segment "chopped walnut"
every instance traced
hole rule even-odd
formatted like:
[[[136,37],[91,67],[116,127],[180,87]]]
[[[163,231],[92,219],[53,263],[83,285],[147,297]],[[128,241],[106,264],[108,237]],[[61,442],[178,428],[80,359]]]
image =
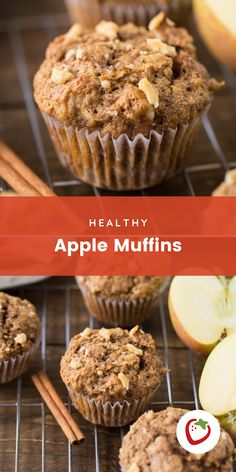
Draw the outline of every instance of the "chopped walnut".
[[[166,20],[166,23],[170,26],[175,26],[175,22],[170,19],[171,18],[166,17],[165,22]]]
[[[99,332],[99,334],[103,337],[108,341],[110,340],[111,333],[110,330],[109,330],[105,328],[101,328]]]
[[[92,334],[92,331],[88,326],[84,331],[80,333],[80,336],[88,337],[89,336]]]
[[[27,338],[25,333],[20,333],[18,334],[17,334],[15,338],[13,339],[15,339],[15,343],[18,344],[24,345],[27,341]]]
[[[68,31],[65,36],[65,38],[71,40],[75,40],[80,36],[83,34],[84,30],[83,26],[80,24],[79,23],[75,23]]]
[[[81,363],[79,359],[72,359],[69,365],[72,369],[75,369],[81,366]]]
[[[139,81],[139,88],[146,96],[148,103],[154,106],[154,108],[158,108],[159,104],[159,94],[158,89],[146,78],[144,78]]]
[[[110,90],[111,88],[111,82],[108,80],[102,80],[101,83],[102,88],[105,90]]]
[[[142,356],[143,355],[143,351],[140,349],[129,343],[127,345],[127,349],[135,354],[139,356]]]
[[[96,31],[97,32],[102,34],[108,38],[113,39],[115,39],[119,30],[119,26],[115,23],[111,21],[107,21],[103,20],[102,21],[98,23],[95,29]]]
[[[177,54],[175,47],[169,45],[161,41],[160,39],[156,38],[148,38],[147,41],[147,46],[152,50],[171,57],[175,57]]]
[[[63,84],[70,80],[73,76],[73,74],[70,70],[66,65],[62,65],[58,66],[55,66],[53,70],[52,69],[51,80],[56,84]]]
[[[165,14],[162,10],[160,13],[153,18],[150,22],[148,26],[149,31],[154,31],[158,30],[158,29],[160,25],[163,21],[165,18]]]
[[[69,49],[65,54],[65,60],[68,60],[73,57],[74,58],[76,54],[76,50],[73,48]]]
[[[129,388],[129,380],[127,376],[121,372],[118,375],[118,377],[122,384],[125,389],[128,390]]]
[[[133,463],[129,468],[127,472],[140,472],[140,469],[138,465],[136,464],[138,463]]]
[[[82,48],[78,47],[76,51],[76,59],[82,59],[84,55],[84,50]]]
[[[137,325],[133,327],[130,331],[130,335],[133,336],[139,329],[139,325]]]

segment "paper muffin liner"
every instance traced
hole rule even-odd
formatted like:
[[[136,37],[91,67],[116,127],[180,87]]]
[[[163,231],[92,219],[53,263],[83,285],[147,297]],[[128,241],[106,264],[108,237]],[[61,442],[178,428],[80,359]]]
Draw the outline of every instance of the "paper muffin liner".
[[[76,277],[76,279],[82,294],[86,306],[90,314],[99,321],[109,326],[116,327],[131,327],[135,325],[140,325],[149,319],[154,309],[158,299],[167,287],[169,283],[169,278],[166,278],[160,288],[151,295],[144,297],[139,297],[135,299],[125,300],[117,300],[113,298],[107,298],[93,294],[88,290],[86,286],[80,283]]]
[[[68,389],[68,391],[74,406],[86,420],[92,423],[108,427],[118,427],[127,425],[137,419],[147,408],[156,390],[148,395],[140,399],[136,399],[129,401],[125,400],[121,403],[117,402],[113,404],[109,401],[105,403],[98,401],[94,398],[89,398],[88,396],[84,396],[72,389]]]
[[[89,132],[87,128],[78,129],[72,126],[67,126],[49,115],[43,114],[47,126],[57,154],[63,166],[67,168],[78,178],[87,183],[97,187],[113,190],[124,190],[141,189],[153,186],[175,175],[178,170],[184,166],[189,155],[190,147],[199,127],[202,116],[186,124],[180,124],[174,129],[167,129],[160,133],[152,129],[148,138],[139,133],[132,141],[125,133],[115,139],[109,134],[102,136],[99,131]]]
[[[72,21],[76,21],[81,23],[85,26],[94,27],[96,23],[102,19],[113,21],[121,25],[130,22],[140,25],[147,26],[151,19],[155,16],[162,10],[172,19],[180,25],[186,21],[186,18],[190,8],[190,0],[172,0],[166,3],[165,5],[163,1],[154,1],[146,3],[140,2],[138,0],[131,3],[127,2],[111,1],[107,0],[99,3],[98,8],[94,7],[94,0],[66,0],[66,5],[70,14]],[[90,15],[92,11],[94,15]],[[94,13],[96,9],[96,16]]]
[[[0,384],[8,383],[9,382],[23,374],[29,367],[33,360],[35,356],[40,343],[40,335],[35,342],[27,352],[26,350],[23,354],[19,354],[15,357],[11,357],[8,359],[0,361]]]

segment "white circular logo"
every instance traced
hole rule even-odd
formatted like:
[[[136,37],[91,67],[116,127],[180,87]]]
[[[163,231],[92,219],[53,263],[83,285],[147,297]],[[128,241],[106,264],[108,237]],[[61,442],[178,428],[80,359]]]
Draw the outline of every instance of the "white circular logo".
[[[188,412],[182,416],[178,423],[176,431],[177,438],[181,446],[186,450],[191,453],[198,454],[202,454],[207,452],[211,450],[215,447],[218,442],[220,438],[220,426],[218,421],[213,415],[208,412],[201,410],[195,410]]]

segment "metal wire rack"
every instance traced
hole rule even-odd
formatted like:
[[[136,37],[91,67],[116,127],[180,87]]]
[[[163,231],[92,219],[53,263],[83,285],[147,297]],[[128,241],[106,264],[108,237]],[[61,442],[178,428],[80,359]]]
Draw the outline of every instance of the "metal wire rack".
[[[72,299],[81,299],[77,286],[69,281],[60,283],[57,279],[53,279],[51,283],[46,282],[26,287],[18,292],[19,296],[29,298],[35,302],[41,317],[42,327],[42,333],[41,352],[35,364],[39,368],[49,371],[50,376],[57,377],[59,372],[55,373],[55,363],[58,371],[60,356],[67,346],[73,331],[72,326],[75,331],[82,329],[89,323],[90,327],[94,326],[94,319],[86,314],[86,319],[81,314],[81,319],[73,313],[72,304]],[[35,390],[32,398],[26,400],[24,391],[29,387],[24,377],[29,381],[29,373],[22,378],[18,378],[11,387],[10,399],[6,398],[9,390],[6,385],[6,392],[2,392],[0,404],[0,415],[2,409],[7,417],[7,411],[14,409],[16,426],[15,431],[15,444],[14,463],[11,468],[2,470],[18,472],[27,472],[31,470],[44,472],[54,470],[56,462],[51,469],[47,462],[49,453],[47,447],[48,441],[54,441],[52,434],[47,431],[49,420],[45,410],[45,405],[39,398]],[[159,337],[163,340],[158,342],[167,369],[166,378],[166,384],[161,395],[157,395],[151,405],[152,409],[162,409],[169,405],[180,406],[191,409],[199,407],[194,361],[192,353],[186,350],[186,368],[189,372],[189,389],[188,400],[180,399],[175,399],[172,384],[172,380],[168,334],[169,329],[165,301],[162,297],[157,308],[158,315]],[[64,446],[63,459],[63,466],[60,470],[71,472],[91,471],[102,472],[110,470],[118,472],[118,451],[126,428],[120,428],[120,431],[112,432],[113,439],[116,444],[116,454],[110,469],[103,465],[104,450],[102,451],[104,445],[99,436],[104,434],[104,428],[90,425],[89,426],[77,415],[76,419],[82,427],[86,428],[85,435],[91,446],[89,464],[80,463],[80,451],[84,456],[83,445],[72,448],[68,442],[66,455]],[[57,352],[56,361],[52,368],[52,359],[46,355],[47,346],[51,343],[50,337],[47,332],[48,320],[52,315],[50,306],[52,297],[56,300],[60,299],[61,307],[59,326],[64,325],[64,329],[60,333],[59,339],[54,342],[53,349]],[[25,414],[29,409],[34,417],[41,421],[41,432],[37,431],[37,438],[32,434],[27,433],[22,436],[22,425]],[[37,439],[38,445],[37,458],[33,458],[36,467],[31,469],[31,462],[28,463],[29,469],[22,468],[21,456],[25,454],[25,441],[27,441],[27,448],[31,448]],[[55,448],[61,447],[62,441],[67,442],[60,431],[58,432],[60,439],[59,446],[55,444]],[[71,408],[69,398],[64,402]],[[32,431],[35,427],[34,421],[31,426]],[[91,437],[94,442],[94,447],[91,443]],[[3,417],[1,424],[5,423]],[[100,324],[95,322],[96,327]]]
[[[118,431],[108,431],[103,428],[90,425],[80,417],[76,416],[85,432],[87,441],[77,449],[66,443],[57,426],[53,424],[44,405],[30,385],[30,378],[28,374],[7,386],[2,386],[0,394],[1,435],[0,448],[4,441],[10,441],[11,447],[0,454],[0,472],[53,472],[56,466],[59,472],[109,472],[118,472],[118,450],[126,429],[122,428]],[[66,396],[59,379],[58,369],[60,355],[68,344],[71,335],[85,327],[88,322],[88,315],[83,307],[77,287],[71,280],[52,279],[54,280],[26,287],[23,291],[13,291],[34,301],[38,307],[42,322],[42,339],[40,355],[35,363],[35,367],[46,369],[64,396]],[[11,46],[11,53],[37,151],[37,155],[46,183],[57,191],[65,194],[72,188],[81,195],[81,185],[86,194],[92,190],[75,179],[55,179],[50,170],[46,148],[33,98],[31,84],[22,36],[23,32],[41,28],[44,32],[47,41],[57,35],[61,28],[65,29],[69,25],[66,14],[15,18],[0,22],[0,32],[7,33]],[[165,384],[150,406],[155,409],[164,408],[168,405],[181,406],[188,408],[200,407],[197,393],[198,377],[196,370],[200,371],[201,361],[181,345],[171,330],[167,313],[165,299],[161,298],[157,311],[157,317],[145,329],[154,333],[161,350],[167,371]],[[221,169],[225,172],[236,165],[234,161],[228,162],[210,120],[207,115],[203,120],[203,126],[215,156],[214,162],[187,167],[181,172],[180,177],[187,194],[196,195],[193,178],[197,174]],[[232,92],[232,98],[236,101],[236,77],[222,66],[222,72]],[[102,191],[94,187],[92,191],[94,195],[102,195]],[[89,316],[89,323],[92,328],[95,321]],[[71,408],[69,399],[65,397],[65,403]],[[141,191],[140,195],[149,195],[148,191]],[[1,181],[1,190],[5,189],[5,184]],[[8,420],[13,422],[8,426]]]
[[[12,18],[9,20],[0,22],[0,32],[4,32],[8,34],[11,47],[12,55],[26,110],[28,114],[29,120],[37,151],[37,156],[40,161],[45,180],[55,191],[61,191],[64,195],[67,189],[73,187],[76,191],[81,185],[85,186],[77,179],[55,180],[51,175],[45,147],[33,97],[32,88],[32,82],[29,75],[22,37],[22,32],[33,30],[38,27],[42,29],[48,41],[67,28],[69,24],[67,15],[61,14],[57,15],[37,16]],[[200,172],[204,173],[218,169],[222,169],[224,172],[236,166],[236,161],[229,162],[226,157],[219,142],[209,117],[205,116],[202,121],[205,132],[209,140],[215,156],[215,162],[198,165],[193,165],[185,168],[181,173],[181,177],[183,181],[183,186],[189,195],[193,196],[197,194],[195,191],[192,176]],[[234,74],[223,66],[219,66],[224,77],[231,90],[233,100],[236,100],[236,79]],[[93,191],[94,195],[99,195],[103,193],[100,189],[93,187]],[[143,195],[148,194],[148,191],[144,190],[138,193]],[[6,186],[2,182],[2,189]],[[88,187],[90,192],[92,187]]]

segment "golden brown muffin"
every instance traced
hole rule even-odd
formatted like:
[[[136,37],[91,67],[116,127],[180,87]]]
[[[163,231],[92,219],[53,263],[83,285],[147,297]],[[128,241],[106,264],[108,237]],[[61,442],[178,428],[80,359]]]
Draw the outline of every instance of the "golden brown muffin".
[[[116,417],[111,416],[102,410],[108,402],[111,412],[117,404],[119,423],[127,424],[139,414],[140,409],[144,409],[151,396],[159,386],[165,371],[156,350],[155,343],[151,335],[144,333],[138,326],[129,331],[118,328],[94,330],[89,328],[72,338],[68,349],[61,360],[61,377],[68,389],[75,407],[90,421],[115,426]],[[90,402],[92,402],[98,419],[94,421],[94,412],[88,412]],[[122,418],[122,409],[124,414]]]
[[[115,326],[126,327],[144,323],[152,314],[157,307],[157,301],[159,297],[164,291],[168,283],[168,277],[148,276],[90,276],[84,277],[78,276],[76,279],[80,288],[86,305],[90,314],[103,323],[110,326]]]
[[[1,292],[0,295],[0,383],[5,383],[20,375],[26,371],[33,359],[40,341],[40,322],[35,307],[27,300],[23,300],[17,297],[11,296]]]
[[[180,419],[187,411],[182,409],[170,407],[163,411],[155,413],[153,411],[149,411],[143,415],[132,425],[128,434],[124,437],[120,454],[120,461],[123,472],[208,472],[232,472],[233,468],[234,452],[234,447],[233,442],[228,433],[221,429],[221,438],[215,448],[205,454],[192,454],[188,452],[179,445],[176,436],[176,430],[177,424]]]
[[[184,164],[189,155],[191,144],[200,124],[200,119],[207,110],[213,99],[213,94],[221,85],[210,78],[204,66],[198,62],[192,37],[182,28],[176,28],[162,12],[149,23],[149,30],[143,27],[138,27],[130,23],[120,27],[116,23],[103,21],[98,24],[94,30],[85,29],[79,24],[75,24],[67,34],[58,37],[48,47],[45,59],[34,79],[35,100],[43,114],[59,158],[63,165],[71,170],[76,176],[93,185],[114,190],[126,190],[150,187],[174,175]]]

